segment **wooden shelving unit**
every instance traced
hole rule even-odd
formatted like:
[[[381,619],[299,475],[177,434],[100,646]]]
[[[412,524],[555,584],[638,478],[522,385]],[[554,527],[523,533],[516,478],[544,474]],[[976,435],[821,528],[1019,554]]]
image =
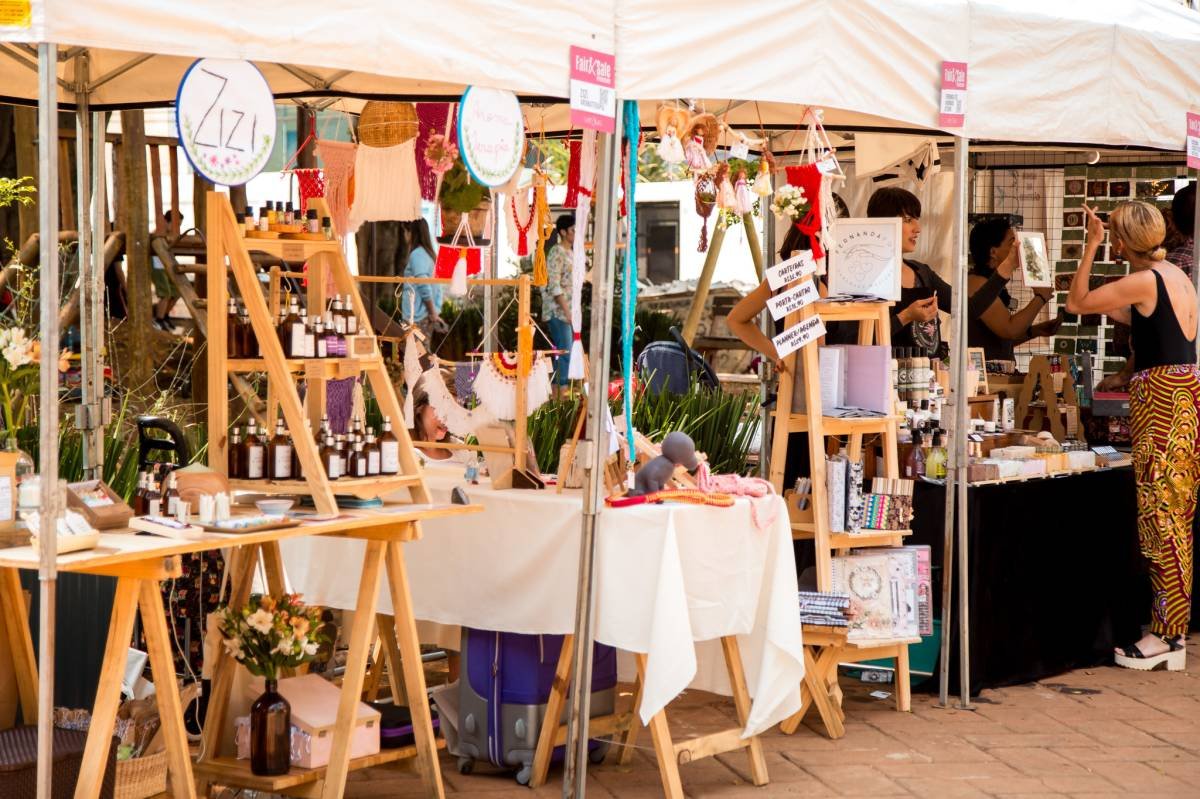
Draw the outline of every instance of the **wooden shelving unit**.
[[[373,499],[407,488],[413,503],[431,503],[403,419],[402,408],[377,346],[371,355],[323,359],[286,359],[275,329],[276,308],[270,307],[249,252],[262,250],[290,262],[307,263],[307,308],[325,309],[327,276],[331,276],[337,293],[351,296],[360,336],[374,336],[368,316],[338,242],[277,239],[247,239],[239,227],[226,195],[210,191],[207,200],[207,274],[209,414],[209,467],[228,477],[229,383],[231,375],[260,371],[268,376],[268,418],[272,423],[279,411],[292,438],[304,480],[280,480],[231,481],[232,488],[267,493],[310,494],[320,514],[337,513],[335,493]],[[311,431],[325,414],[326,381],[364,374],[384,414],[393,420],[393,432],[399,440],[400,474],[330,481],[320,463],[318,448]],[[227,355],[226,309],[231,275],[246,307],[262,355],[258,359],[228,359]],[[297,386],[300,379],[306,381],[306,400],[302,403]],[[327,215],[320,198],[312,200],[313,206]],[[278,282],[278,274],[272,273],[271,284]]]
[[[795,387],[794,374],[803,376],[805,409],[821,409],[817,344],[811,344],[785,358],[787,373],[780,381],[774,416],[775,422],[772,444],[770,479],[777,492],[782,494],[789,433],[808,432],[813,522],[792,524],[794,538],[814,541],[819,591],[831,591],[832,559],[835,552],[852,548],[900,546],[911,530],[877,531],[858,534],[835,533],[830,530],[828,495],[826,489],[826,440],[831,437],[848,437],[847,455],[853,461],[862,459],[864,437],[879,435],[883,440],[884,476],[898,479],[898,416],[846,420],[809,413],[790,413]],[[819,301],[788,316],[784,325],[789,328],[817,314],[825,322],[850,322],[859,324],[858,344],[890,346],[890,303]],[[828,643],[837,647],[836,656],[843,662],[883,659],[894,659],[898,710],[911,710],[908,645],[920,642],[919,638],[880,641]]]

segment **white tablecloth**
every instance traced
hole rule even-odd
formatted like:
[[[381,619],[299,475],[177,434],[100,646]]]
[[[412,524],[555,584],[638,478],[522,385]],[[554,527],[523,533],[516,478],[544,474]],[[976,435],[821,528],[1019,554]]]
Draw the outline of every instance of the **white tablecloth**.
[[[783,501],[760,503],[759,517],[774,515],[774,520],[761,531],[752,523],[750,502],[740,499],[733,509],[668,503],[602,511],[597,533],[595,639],[623,650],[648,654],[641,715],[645,722],[687,687],[729,695],[731,690],[718,638],[737,634],[753,704],[745,734],[758,734],[799,709],[803,662],[792,539]],[[579,491],[494,491],[481,485],[467,488],[472,502],[486,507],[483,513],[422,522],[423,539],[404,546],[417,620],[531,634],[567,634],[573,631],[582,501]],[[312,603],[352,610],[356,600],[358,572],[344,565],[361,562],[362,541],[307,537],[282,543],[290,585]],[[425,474],[436,501],[446,501],[452,487],[461,483],[461,471],[432,468]],[[379,612],[391,612],[390,596],[381,590]]]

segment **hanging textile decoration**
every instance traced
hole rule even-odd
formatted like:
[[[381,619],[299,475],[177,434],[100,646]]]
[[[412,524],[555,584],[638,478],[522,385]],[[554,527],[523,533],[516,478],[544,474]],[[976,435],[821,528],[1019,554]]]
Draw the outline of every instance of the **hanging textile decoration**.
[[[546,177],[539,168],[535,168],[533,182],[533,204],[534,224],[537,240],[533,256],[533,268],[532,285],[539,287],[544,287],[548,280],[546,257],[546,243],[553,229],[547,195]]]
[[[708,220],[715,206],[716,191],[712,176],[707,173],[697,173],[694,178],[695,194],[695,206],[697,214],[702,218],[702,227],[697,250],[699,252],[707,252],[708,246],[708,232],[707,228]]]
[[[739,170],[734,186],[734,192],[735,198],[734,209],[739,215],[744,216],[753,213],[755,201],[755,196],[750,190],[744,170]]]
[[[475,398],[473,388],[474,381],[479,371],[478,363],[461,363],[456,365],[454,379],[454,393],[460,403],[467,404],[474,402]]]
[[[346,432],[354,410],[354,395],[357,378],[351,377],[342,379],[331,379],[326,382],[326,414],[329,420],[330,427],[335,434],[342,434]]]
[[[451,242],[440,247],[435,264],[434,277],[451,280],[448,290],[449,296],[460,297],[467,295],[467,277],[479,274],[486,259],[485,248],[476,245],[470,229],[468,215],[464,214],[460,219],[458,227]],[[493,203],[489,203],[488,218],[485,225],[485,230],[490,228]]]
[[[517,353],[492,353],[482,363],[472,386],[482,408],[497,419],[505,421],[514,420],[516,415],[516,382],[519,365]],[[552,389],[550,381],[551,369],[546,357],[533,358],[526,384],[526,415],[531,414],[552,397]]]
[[[623,408],[627,441],[630,453],[636,452],[632,408],[633,386],[633,343],[636,327],[636,309],[638,285],[636,184],[640,134],[639,107],[637,101],[625,101],[623,110],[627,167],[624,171],[626,204],[628,211],[628,222],[623,275],[621,328],[623,395]]]
[[[576,230],[573,243],[571,317],[573,335],[568,372],[569,380],[584,379],[584,361],[581,335],[582,323],[582,296],[586,265],[586,243],[589,215],[595,178],[596,146],[597,135],[595,130],[588,129],[583,132],[579,161],[578,200],[576,207]]]
[[[518,188],[510,193],[510,201],[509,228],[510,238],[515,244],[516,253],[519,258],[527,257],[530,253],[529,242],[529,236],[531,228],[535,220],[536,211],[529,186],[522,188]]]
[[[353,233],[366,221],[410,221],[421,218],[421,192],[416,170],[415,138],[399,144],[387,147],[360,146],[355,156],[355,195],[351,208],[347,234]]]
[[[417,163],[418,176],[422,198],[429,201],[435,200],[439,175],[434,166],[440,161],[436,157],[431,165],[429,146],[431,137],[436,134],[444,135],[450,109],[450,103],[417,103],[416,110],[418,121],[418,131],[416,152],[421,156]]]
[[[428,398],[430,404],[438,418],[452,435],[461,438],[471,435],[477,430],[494,422],[495,418],[483,407],[468,409],[459,402],[446,386],[443,374],[439,366],[435,365],[423,373],[419,385]]]
[[[566,181],[566,195],[563,203],[565,207],[572,207],[577,205],[580,186],[581,162],[583,144],[582,140],[572,140],[568,142],[569,152],[569,161]]]
[[[773,193],[773,189],[769,159],[765,153],[760,162],[758,175],[755,179],[752,190],[757,195],[763,199],[769,196]]]
[[[403,368],[403,374],[406,391],[403,406],[404,426],[408,429],[415,429],[414,414],[414,397],[417,385],[422,375],[421,357],[427,352],[421,342],[423,336],[414,328],[407,337],[404,343]]]
[[[300,214],[306,213],[309,200],[314,197],[323,197],[325,193],[325,183],[320,168],[296,168],[292,173],[296,176],[300,200]]]
[[[810,163],[799,166],[787,166],[786,171],[788,183],[802,189],[805,197],[809,202],[809,211],[795,222],[796,227],[809,238],[814,259],[821,259],[826,256],[822,244],[823,228],[821,214],[821,196],[824,177],[816,163]]]
[[[322,139],[317,142],[317,151],[323,163],[326,200],[336,232],[343,237],[348,235],[349,211],[352,194],[351,184],[358,145],[352,143],[327,140]]]

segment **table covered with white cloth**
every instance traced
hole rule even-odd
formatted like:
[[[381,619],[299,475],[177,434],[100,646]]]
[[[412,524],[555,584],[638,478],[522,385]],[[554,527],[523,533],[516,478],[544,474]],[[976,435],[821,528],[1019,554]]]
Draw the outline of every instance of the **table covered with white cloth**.
[[[798,711],[804,667],[792,539],[784,502],[775,496],[754,501],[742,498],[732,508],[670,503],[603,510],[596,532],[594,639],[622,650],[648,655],[640,715],[645,723],[687,687],[727,695],[731,694],[719,637],[737,635],[753,705],[745,732],[756,735]],[[531,634],[568,634],[573,632],[582,508],[580,491],[494,490],[482,485],[465,487],[472,502],[484,506],[484,513],[422,522],[422,539],[404,546],[415,617],[425,622]],[[358,590],[358,573],[341,567],[360,558],[361,541],[311,537],[284,542],[283,553],[289,583],[311,603],[351,610]],[[463,485],[461,471],[431,467],[425,476],[436,501],[445,502],[453,486]],[[377,611],[390,614],[390,598],[384,590]]]

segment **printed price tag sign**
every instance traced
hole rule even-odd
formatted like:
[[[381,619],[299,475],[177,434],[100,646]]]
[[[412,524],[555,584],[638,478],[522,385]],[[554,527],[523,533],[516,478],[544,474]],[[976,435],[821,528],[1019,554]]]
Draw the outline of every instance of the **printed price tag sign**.
[[[1186,149],[1187,157],[1187,168],[1200,169],[1200,113],[1187,112],[1187,121]]]
[[[774,291],[802,278],[812,274],[816,271],[816,264],[812,256],[811,250],[804,250],[798,254],[766,270],[765,274],[770,288]]]
[[[782,358],[815,341],[825,334],[826,330],[823,322],[819,316],[815,315],[786,330],[772,339],[778,354]]]
[[[792,288],[778,295],[768,299],[767,304],[774,320],[778,320],[809,305],[819,299],[819,293],[816,286],[812,280],[806,280]]]
[[[615,130],[616,105],[615,82],[615,56],[572,45],[570,49],[570,120],[572,126],[612,134]]]
[[[942,61],[941,95],[939,121],[939,126],[943,128],[960,128],[964,126],[968,67],[966,62]]]

